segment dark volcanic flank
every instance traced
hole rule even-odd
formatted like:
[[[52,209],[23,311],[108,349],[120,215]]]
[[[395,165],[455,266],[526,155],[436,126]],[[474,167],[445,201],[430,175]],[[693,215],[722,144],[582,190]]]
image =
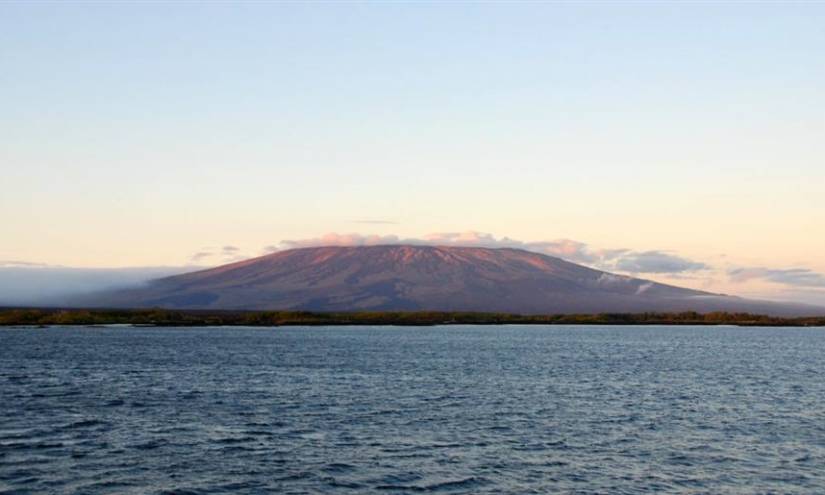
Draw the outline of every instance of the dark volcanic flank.
[[[668,311],[710,311],[721,310],[792,315],[818,312],[806,307],[743,300],[600,271],[541,254],[515,249],[397,245],[359,247],[323,247],[288,250],[207,270],[156,280],[144,288],[97,295],[80,303],[86,305],[117,307],[148,307],[226,309],[298,309],[320,311],[406,310],[482,311],[531,314],[564,313]]]

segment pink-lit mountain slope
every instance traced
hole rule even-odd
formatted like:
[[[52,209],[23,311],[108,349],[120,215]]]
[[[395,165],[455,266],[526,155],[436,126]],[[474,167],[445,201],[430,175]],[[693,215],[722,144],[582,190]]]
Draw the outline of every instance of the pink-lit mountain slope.
[[[144,287],[101,294],[85,304],[112,307],[142,307],[271,310],[297,309],[319,311],[420,310],[503,312],[528,314],[669,311],[693,310],[703,312],[721,310],[793,315],[817,312],[813,307],[744,299],[671,286],[591,269],[556,258],[522,250],[408,245],[388,245],[360,247],[325,247],[293,249],[210,269],[156,280]]]

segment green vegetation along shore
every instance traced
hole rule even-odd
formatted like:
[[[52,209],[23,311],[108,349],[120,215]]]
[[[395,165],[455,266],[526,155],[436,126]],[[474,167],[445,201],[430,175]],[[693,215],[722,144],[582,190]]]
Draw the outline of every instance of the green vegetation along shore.
[[[721,312],[702,314],[694,312],[669,313],[525,315],[493,313],[416,311],[412,312],[331,312],[327,313],[300,311],[225,311],[142,309],[128,310],[106,309],[0,308],[0,326],[95,325],[119,324],[157,326],[273,326],[296,325],[405,325],[410,326],[464,324],[486,325],[493,324],[545,324],[654,325],[724,325],[757,326],[825,326],[825,316],[816,317],[784,318],[743,313],[727,313]]]

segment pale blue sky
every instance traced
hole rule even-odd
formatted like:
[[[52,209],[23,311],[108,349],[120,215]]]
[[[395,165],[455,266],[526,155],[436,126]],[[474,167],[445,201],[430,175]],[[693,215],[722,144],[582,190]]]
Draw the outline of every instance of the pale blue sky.
[[[742,281],[729,287],[719,273],[742,267],[825,269],[825,3],[600,2],[586,3],[154,3],[0,2],[0,171],[3,179],[0,212],[4,232],[0,258],[73,266],[181,265],[206,247],[233,245],[246,255],[260,254],[264,246],[336,232],[420,237],[433,232],[482,231],[526,241],[573,239],[603,249],[661,250],[712,265],[717,275],[690,282],[747,293]],[[391,224],[361,223],[357,220],[389,220]]]

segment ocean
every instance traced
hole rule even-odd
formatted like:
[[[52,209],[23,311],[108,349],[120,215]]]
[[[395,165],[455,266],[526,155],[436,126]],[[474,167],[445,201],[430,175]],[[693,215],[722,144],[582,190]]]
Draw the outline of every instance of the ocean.
[[[658,326],[446,326],[442,327],[372,327],[192,328],[68,327],[0,329],[0,493],[63,494],[453,493],[482,494],[793,493],[825,493],[825,329]]]

